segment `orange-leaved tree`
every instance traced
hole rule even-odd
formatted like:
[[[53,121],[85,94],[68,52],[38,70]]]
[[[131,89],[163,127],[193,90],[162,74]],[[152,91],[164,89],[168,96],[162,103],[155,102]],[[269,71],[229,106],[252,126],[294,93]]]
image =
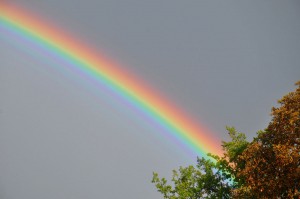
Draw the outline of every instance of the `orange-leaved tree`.
[[[258,133],[258,135],[242,154],[240,158],[245,162],[244,168],[238,173],[238,176],[243,177],[245,181],[244,185],[235,191],[237,198],[243,197],[244,198],[300,198],[300,81],[295,84],[298,86],[295,91],[287,94],[279,101],[280,107],[276,108],[272,107],[272,119],[265,131]]]

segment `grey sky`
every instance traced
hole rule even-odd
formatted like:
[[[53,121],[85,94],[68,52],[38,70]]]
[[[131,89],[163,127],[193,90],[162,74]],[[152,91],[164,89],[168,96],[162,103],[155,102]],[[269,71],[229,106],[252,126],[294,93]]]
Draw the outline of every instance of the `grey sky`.
[[[189,113],[200,123],[205,125],[221,139],[228,139],[224,126],[232,125],[252,138],[258,130],[265,128],[269,120],[270,110],[283,95],[294,89],[293,84],[300,79],[300,5],[299,1],[184,1],[174,0],[170,1],[112,0],[15,0],[14,2],[43,17],[75,35],[87,44],[91,44],[124,67],[132,71]],[[196,164],[196,157],[191,157],[179,146],[162,136],[160,132],[143,120],[132,111],[105,93],[96,90],[71,74],[63,74],[54,67],[54,63],[33,51],[26,50],[8,37],[0,33],[0,199],[48,199],[141,198],[146,199],[161,198],[151,183],[152,171],[157,171],[163,176],[171,176],[171,170],[181,165]]]

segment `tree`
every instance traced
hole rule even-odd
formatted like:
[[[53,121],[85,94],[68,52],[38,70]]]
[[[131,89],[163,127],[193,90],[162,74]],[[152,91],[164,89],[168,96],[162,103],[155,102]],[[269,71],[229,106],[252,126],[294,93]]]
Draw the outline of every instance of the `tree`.
[[[222,147],[225,152],[222,158],[216,155],[208,154],[212,159],[198,158],[196,167],[192,166],[185,167],[180,167],[178,171],[173,170],[172,180],[173,186],[167,184],[167,180],[164,178],[160,179],[157,173],[153,174],[152,183],[155,183],[156,187],[160,193],[162,193],[165,199],[190,199],[207,198],[211,199],[224,198],[231,198],[232,193],[231,190],[238,187],[241,181],[240,179],[236,177],[237,168],[238,168],[244,164],[237,158],[247,146],[246,136],[242,133],[237,133],[234,127],[227,127],[227,129],[232,141],[223,143]]]
[[[165,178],[159,179],[158,174],[154,173],[152,182],[156,184],[158,191],[162,193],[165,199],[189,199],[208,198],[212,199],[223,198],[230,198],[231,185],[226,181],[226,177],[219,171],[213,171],[217,168],[217,164],[203,158],[199,159],[198,157],[198,163],[196,169],[194,166],[182,167],[179,168],[179,171],[173,170],[172,182],[174,183],[174,187],[167,185],[167,181]]]
[[[152,180],[159,192],[163,194],[165,199],[184,199],[213,198],[247,198],[251,199],[260,198],[300,198],[300,81],[295,84],[298,86],[296,90],[284,96],[279,102],[280,106],[276,108],[273,107],[271,113],[272,119],[267,128],[263,131],[259,131],[251,143],[247,142],[245,134],[237,132],[233,127],[226,127],[232,141],[222,143],[224,153],[222,157],[216,155],[208,154],[212,159],[208,160],[199,157],[197,166],[180,167],[178,171],[174,170],[172,179],[173,185],[168,185],[165,178],[160,179],[155,172]]]
[[[239,197],[246,194],[254,198],[300,198],[300,81],[295,84],[299,86],[295,91],[286,95],[279,101],[280,107],[276,108],[272,107],[272,120],[264,132],[260,132],[254,140],[242,154],[240,158],[246,163],[243,169],[239,171],[238,176],[245,178],[245,184],[237,190],[237,197]]]

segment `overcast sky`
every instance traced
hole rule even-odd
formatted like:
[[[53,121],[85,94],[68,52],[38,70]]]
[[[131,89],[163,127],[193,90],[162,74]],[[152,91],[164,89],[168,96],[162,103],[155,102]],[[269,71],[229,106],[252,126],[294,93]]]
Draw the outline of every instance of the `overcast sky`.
[[[294,90],[294,83],[300,79],[300,1],[267,0],[263,1],[227,1],[137,0],[12,0],[11,2],[47,19],[57,26],[71,33],[87,44],[93,45],[107,56],[135,74],[165,95],[202,125],[207,126],[216,136],[223,140],[228,138],[225,125],[234,126],[240,131],[245,132],[250,141],[258,130],[265,128],[270,120],[269,114],[272,106],[276,106],[276,101],[288,92]],[[75,76],[61,72],[58,64],[21,44],[12,37],[2,32],[0,39],[0,199],[7,199],[86,199],[103,198],[107,199],[126,198],[149,199],[162,198],[151,183],[152,171],[157,171],[163,176],[170,177],[172,169],[196,163],[196,157],[191,157],[179,146],[171,140],[166,139],[159,130],[142,119],[126,106],[102,91],[97,90]]]

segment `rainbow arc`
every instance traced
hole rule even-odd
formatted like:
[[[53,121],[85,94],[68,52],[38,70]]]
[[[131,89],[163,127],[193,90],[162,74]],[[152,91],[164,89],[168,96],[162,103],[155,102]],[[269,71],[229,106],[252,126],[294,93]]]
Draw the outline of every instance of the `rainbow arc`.
[[[139,110],[141,114],[145,114],[149,118],[150,118],[165,129],[166,133],[181,143],[195,155],[205,157],[208,152],[215,154],[221,154],[218,140],[213,137],[211,132],[197,122],[177,107],[169,100],[157,91],[153,89],[135,75],[125,70],[117,64],[98,53],[90,47],[84,44],[72,36],[62,29],[56,27],[49,22],[38,17],[16,6],[15,5],[0,5],[0,26],[4,29],[14,33],[29,41],[34,45],[38,45],[50,53],[55,54],[72,64],[74,69],[98,82],[116,94],[120,98]]]

